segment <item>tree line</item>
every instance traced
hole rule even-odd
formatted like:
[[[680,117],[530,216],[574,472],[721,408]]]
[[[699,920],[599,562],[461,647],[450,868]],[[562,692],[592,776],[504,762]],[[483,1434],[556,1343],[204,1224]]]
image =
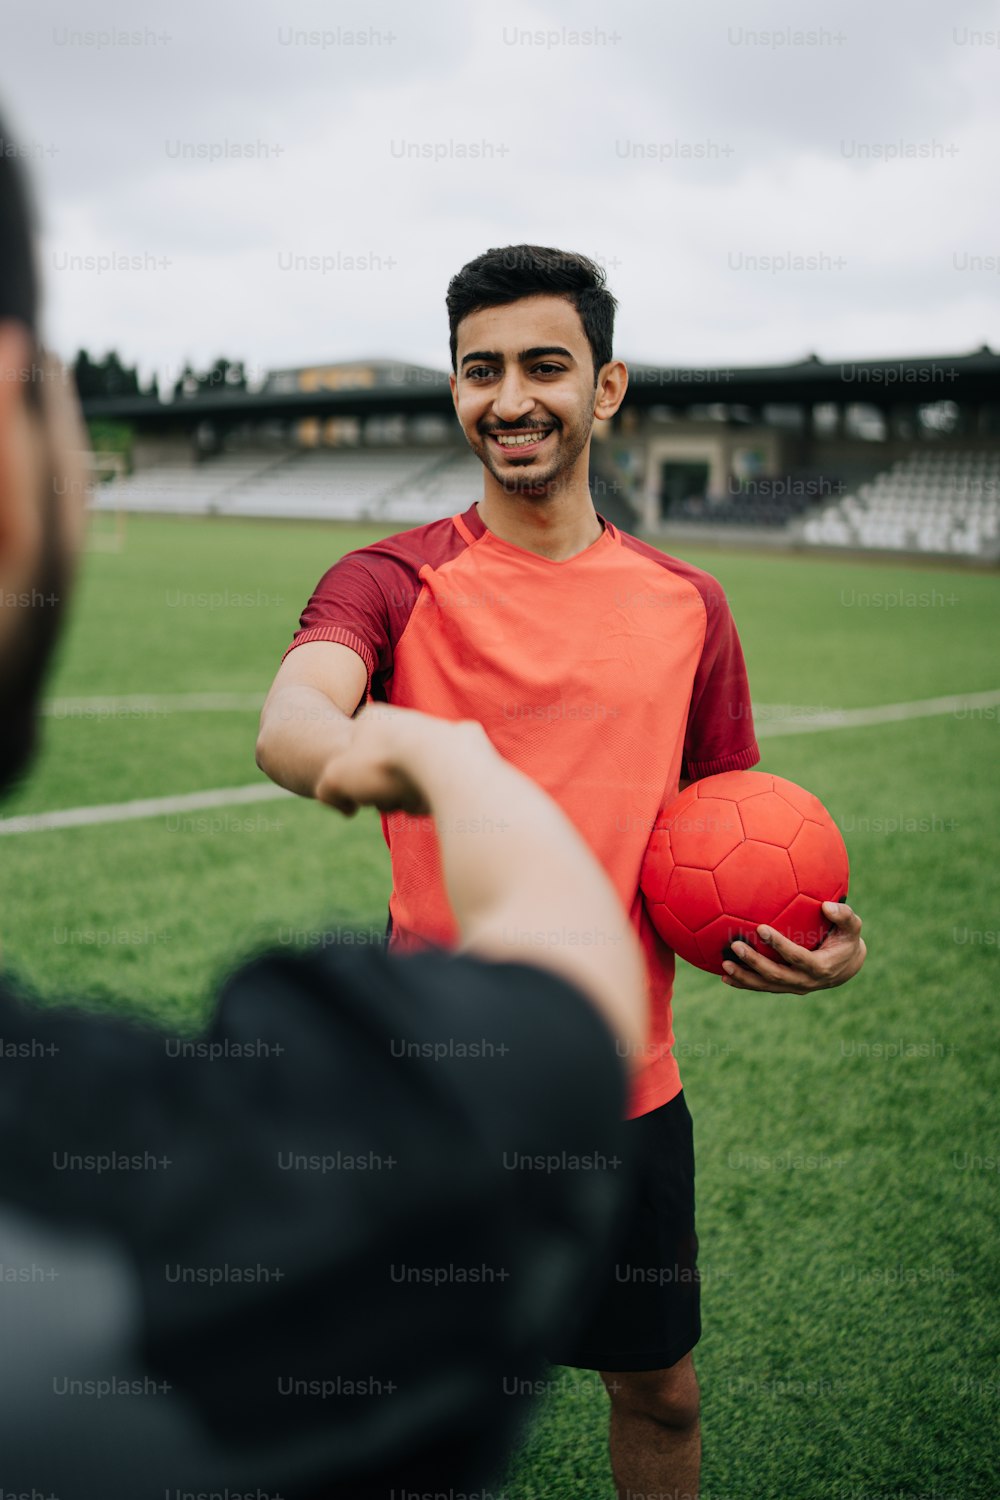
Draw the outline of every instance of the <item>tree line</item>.
[[[126,366],[114,349],[100,358],[93,358],[87,350],[81,349],[77,353],[73,369],[78,392],[82,401],[94,398],[133,396],[155,401],[162,400],[158,376],[154,373],[147,386],[143,387],[136,366]],[[224,391],[246,391],[247,379],[244,361],[219,357],[207,370],[197,371],[190,362],[185,364],[170,393],[172,400],[190,400]]]

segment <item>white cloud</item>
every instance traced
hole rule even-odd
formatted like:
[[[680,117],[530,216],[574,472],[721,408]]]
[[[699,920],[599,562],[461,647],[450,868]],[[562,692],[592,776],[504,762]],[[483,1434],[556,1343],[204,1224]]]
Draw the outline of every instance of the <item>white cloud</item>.
[[[618,346],[627,356],[662,363],[757,364],[817,352],[827,359],[960,351],[1000,339],[996,277],[958,268],[963,254],[1000,254],[991,208],[1000,49],[977,44],[975,32],[999,28],[989,0],[956,0],[951,6],[850,0],[804,13],[788,0],[710,0],[696,7],[655,7],[630,0],[582,11],[539,0],[490,13],[450,0],[417,10],[396,0],[368,5],[180,0],[170,7],[42,0],[10,18],[0,98],[28,149],[43,209],[50,338],[63,353],[114,348],[148,372],[226,353],[259,367],[380,353],[441,365],[448,355],[443,296],[449,275],[486,246],[530,240],[585,250],[605,261],[621,305]],[[737,270],[745,258],[793,252],[845,262],[817,272]],[[147,256],[148,270],[61,270],[69,256]],[[70,40],[118,29],[141,36],[140,44]],[[901,146],[926,156],[886,162],[871,152]]]

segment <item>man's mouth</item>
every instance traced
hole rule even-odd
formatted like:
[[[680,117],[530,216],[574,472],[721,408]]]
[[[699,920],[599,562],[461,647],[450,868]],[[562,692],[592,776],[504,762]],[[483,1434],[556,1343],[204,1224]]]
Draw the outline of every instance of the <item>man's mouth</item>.
[[[499,450],[508,454],[526,455],[535,452],[554,430],[553,428],[543,429],[520,429],[512,431],[491,431],[486,434]]]

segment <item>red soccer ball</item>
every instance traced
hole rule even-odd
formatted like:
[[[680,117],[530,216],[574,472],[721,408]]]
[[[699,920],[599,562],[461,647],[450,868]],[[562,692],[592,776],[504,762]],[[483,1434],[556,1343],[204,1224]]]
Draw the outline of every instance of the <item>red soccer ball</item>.
[[[781,963],[778,953],[756,935],[756,927],[763,922],[808,950],[817,947],[831,927],[821,910],[822,901],[843,901],[848,891],[849,865],[845,844],[837,826],[819,799],[793,782],[768,773],[735,770],[695,781],[660,813],[644,857],[639,885],[652,923],[665,942],[690,964],[721,975],[723,959],[735,957],[728,948],[736,938]]]

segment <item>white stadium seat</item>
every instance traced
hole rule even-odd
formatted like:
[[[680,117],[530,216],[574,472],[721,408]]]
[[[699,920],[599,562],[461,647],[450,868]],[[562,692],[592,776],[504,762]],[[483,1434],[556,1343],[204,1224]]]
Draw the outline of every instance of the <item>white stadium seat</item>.
[[[818,508],[803,520],[802,539],[813,546],[844,545],[846,540],[863,547],[1000,558],[1000,454],[967,452],[951,454],[920,454],[894,462],[891,467],[834,504]]]
[[[221,455],[194,466],[155,466],[122,480],[98,486],[93,499],[94,509],[306,519],[364,520],[420,524],[466,509],[481,492],[481,467],[468,448],[421,446],[355,449],[309,449],[247,456]]]

